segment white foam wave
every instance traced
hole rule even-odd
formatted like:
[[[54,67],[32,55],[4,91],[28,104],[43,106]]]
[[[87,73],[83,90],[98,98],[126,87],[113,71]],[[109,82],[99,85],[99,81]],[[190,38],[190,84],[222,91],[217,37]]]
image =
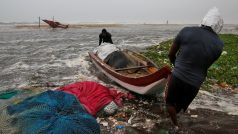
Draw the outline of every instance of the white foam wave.
[[[209,109],[217,111],[225,112],[231,115],[238,115],[238,95],[236,94],[230,96],[220,95],[222,94],[216,95],[212,94],[206,91],[200,90],[197,96],[193,101],[191,105],[188,107],[192,109],[201,108]]]
[[[17,40],[5,41],[1,41],[0,43],[3,44],[12,43],[10,44],[25,43],[30,43],[45,42],[57,41],[72,40],[79,40],[76,38],[48,38],[50,39],[45,38],[43,39],[31,39],[21,40],[23,39]]]
[[[26,64],[21,61],[17,62],[9,67],[4,69],[4,70],[1,71],[6,73],[9,72],[10,72],[14,70],[20,70],[25,69],[25,70],[30,68],[30,66]]]
[[[139,49],[144,48],[150,46],[151,46],[151,44],[145,43],[130,43],[127,41],[124,42],[117,45],[117,46],[122,49],[126,49],[135,48]]]
[[[82,54],[80,55],[79,56],[79,57],[71,59],[64,60],[60,60],[60,62],[64,63],[66,66],[71,67],[79,67],[88,68],[89,67],[88,63],[89,62],[85,60],[85,56],[84,55],[86,54]]]

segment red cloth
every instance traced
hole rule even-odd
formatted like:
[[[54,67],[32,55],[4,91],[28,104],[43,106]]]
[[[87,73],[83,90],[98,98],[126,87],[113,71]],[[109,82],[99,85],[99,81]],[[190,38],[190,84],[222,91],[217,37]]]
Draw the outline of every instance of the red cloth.
[[[66,92],[74,95],[78,98],[80,102],[84,107],[91,115],[96,116],[97,112],[106,105],[113,101],[119,106],[123,105],[122,104],[122,98],[126,98],[130,99],[135,98],[129,93],[123,93],[118,91],[114,89],[110,89],[102,85],[95,82],[89,81],[85,81],[83,82],[79,82],[67,85],[64,86],[59,88],[58,90]]]

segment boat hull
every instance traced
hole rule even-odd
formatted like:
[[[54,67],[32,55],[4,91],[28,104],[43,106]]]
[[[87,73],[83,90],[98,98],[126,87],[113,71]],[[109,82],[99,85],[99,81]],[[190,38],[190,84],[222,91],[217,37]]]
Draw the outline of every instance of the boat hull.
[[[171,70],[169,66],[166,66],[152,74],[146,76],[140,77],[128,77],[121,74],[117,72],[105,63],[93,53],[89,51],[89,55],[92,61],[97,68],[104,74],[109,78],[117,83],[123,87],[129,90],[139,94],[149,94],[160,93],[164,91],[164,88],[166,84],[168,75],[169,75]]]

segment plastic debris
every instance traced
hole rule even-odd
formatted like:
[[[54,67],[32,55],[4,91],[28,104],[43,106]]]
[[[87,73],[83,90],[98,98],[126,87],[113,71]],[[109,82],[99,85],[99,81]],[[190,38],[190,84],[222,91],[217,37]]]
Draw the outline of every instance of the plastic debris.
[[[197,115],[192,115],[189,117],[196,118],[199,116]]]
[[[101,121],[100,124],[101,124],[105,127],[107,127],[108,126],[108,122],[106,121]]]
[[[115,130],[114,134],[124,134],[125,132],[125,126],[121,125],[117,125]]]

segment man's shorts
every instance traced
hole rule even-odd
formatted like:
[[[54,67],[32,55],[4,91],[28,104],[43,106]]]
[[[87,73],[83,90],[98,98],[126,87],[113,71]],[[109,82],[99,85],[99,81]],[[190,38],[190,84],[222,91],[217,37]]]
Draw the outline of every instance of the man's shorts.
[[[196,96],[199,90],[198,88],[187,83],[186,83],[178,78],[172,74],[168,82],[168,86],[166,90],[167,90],[166,99],[165,97],[166,103],[167,105],[174,106],[176,108],[176,112],[179,113],[183,108],[183,111],[186,111],[189,105]]]

